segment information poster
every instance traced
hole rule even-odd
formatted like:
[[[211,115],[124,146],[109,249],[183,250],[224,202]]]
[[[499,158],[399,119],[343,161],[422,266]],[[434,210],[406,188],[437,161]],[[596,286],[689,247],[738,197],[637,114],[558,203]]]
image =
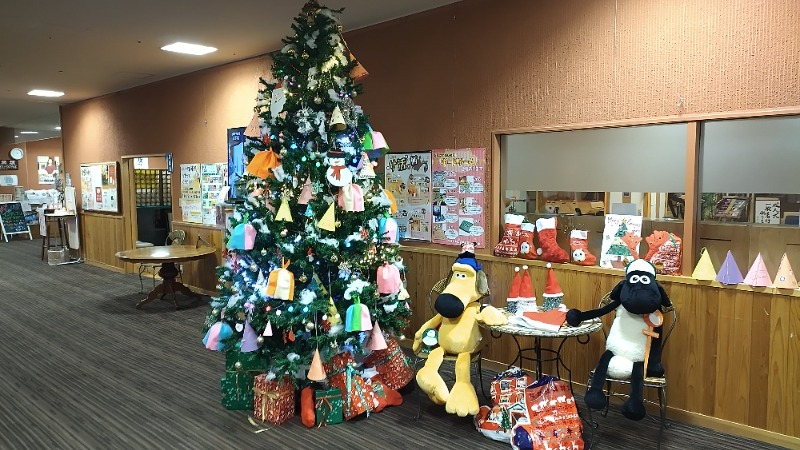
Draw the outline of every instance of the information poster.
[[[186,222],[202,223],[202,197],[200,185],[201,164],[181,164],[180,171],[181,182],[180,186],[181,190],[181,196],[179,202],[182,212],[182,220]]]
[[[431,154],[427,152],[419,152],[415,153],[393,153],[385,155],[385,186],[393,195],[397,204],[398,211],[393,216],[398,224],[398,234],[401,239],[410,239],[426,241],[431,241]]]
[[[450,245],[459,245],[466,242],[475,242],[477,248],[485,248],[485,208],[486,150],[482,148],[470,148],[468,149],[448,149],[432,151],[432,166],[433,198],[432,209],[433,231],[432,242]]]
[[[639,245],[641,241],[642,217],[640,216],[629,215],[607,214],[605,217],[605,224],[601,249],[600,262],[600,266],[606,268],[623,268],[630,262],[639,258]]]
[[[217,225],[217,212],[216,208],[220,194],[224,188],[227,176],[227,163],[215,163],[211,164],[201,164],[200,175],[201,204],[202,212],[202,223],[206,225]]]
[[[57,167],[59,163],[59,157],[37,156],[37,166],[38,184],[54,184],[57,173],[58,172]]]
[[[781,213],[780,200],[776,198],[756,198],[755,203],[755,223],[779,225],[781,222]]]
[[[95,163],[81,164],[80,169],[82,210],[88,210],[110,212],[119,212],[118,195],[117,162],[104,162],[102,163]]]

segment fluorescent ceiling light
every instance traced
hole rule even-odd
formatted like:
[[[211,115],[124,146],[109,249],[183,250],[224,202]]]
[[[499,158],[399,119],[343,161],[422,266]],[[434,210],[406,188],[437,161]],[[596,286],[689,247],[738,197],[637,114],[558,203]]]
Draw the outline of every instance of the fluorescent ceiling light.
[[[217,51],[217,48],[194,44],[179,42],[175,42],[177,43],[170,44],[160,48],[163,50],[172,52],[181,53],[195,55],[203,55]]]
[[[38,134],[38,132],[36,131],[21,131],[20,134]]]
[[[27,94],[32,96],[53,97],[59,97],[64,95],[64,92],[58,91],[47,90],[39,89],[35,89],[28,92]]]
[[[57,130],[61,130],[61,126],[56,126],[55,129]]]

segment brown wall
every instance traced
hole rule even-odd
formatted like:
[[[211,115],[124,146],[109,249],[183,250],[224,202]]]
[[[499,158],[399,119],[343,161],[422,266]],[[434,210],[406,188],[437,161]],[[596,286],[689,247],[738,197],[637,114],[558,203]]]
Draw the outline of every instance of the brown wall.
[[[42,185],[38,184],[37,169],[37,156],[58,157],[64,162],[64,156],[61,137],[41,140],[14,144],[0,144],[0,159],[10,160],[9,152],[13,147],[18,147],[24,149],[24,158],[18,161],[19,170],[0,170],[0,175],[17,175],[19,184],[27,189],[51,189],[54,185]],[[0,193],[13,193],[13,187],[1,186]]]

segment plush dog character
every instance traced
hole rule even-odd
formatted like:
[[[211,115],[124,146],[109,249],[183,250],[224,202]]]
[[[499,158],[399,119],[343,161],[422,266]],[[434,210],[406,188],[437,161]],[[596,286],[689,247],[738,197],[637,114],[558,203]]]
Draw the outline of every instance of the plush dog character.
[[[480,264],[476,261],[471,251],[460,254],[450,271],[445,289],[437,298],[434,305],[437,314],[421,326],[414,336],[413,349],[416,354],[419,350],[424,331],[431,328],[438,330],[438,346],[431,351],[423,368],[418,371],[416,378],[419,386],[430,398],[434,403],[446,405],[446,412],[463,416],[476,414],[479,409],[478,397],[470,379],[470,355],[477,347],[481,339],[478,321],[492,326],[505,324],[507,320],[504,314],[492,306],[486,306],[482,309],[477,300],[489,294],[488,282]],[[455,366],[456,381],[450,391],[438,371],[445,354],[457,355]]]
[[[660,311],[662,307],[670,307],[671,303],[665,291],[655,279],[655,267],[646,260],[639,259],[631,262],[626,268],[626,279],[617,284],[610,294],[612,302],[601,308],[583,312],[576,309],[569,310],[567,314],[567,323],[572,326],[578,326],[582,321],[600,317],[614,310],[616,314],[606,342],[606,350],[601,357],[592,377],[591,386],[585,397],[585,402],[589,408],[597,410],[605,408],[607,399],[602,390],[607,373],[613,378],[630,379],[630,395],[622,408],[623,416],[633,420],[641,420],[646,414],[643,402],[643,382],[646,364],[647,376],[660,377],[664,372],[661,362],[661,339],[662,323]],[[649,346],[649,357],[647,354],[648,338],[652,339]]]

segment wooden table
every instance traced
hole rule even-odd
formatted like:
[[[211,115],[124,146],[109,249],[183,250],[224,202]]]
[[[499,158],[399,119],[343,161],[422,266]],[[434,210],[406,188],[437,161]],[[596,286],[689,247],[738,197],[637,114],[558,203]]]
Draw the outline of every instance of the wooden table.
[[[125,262],[138,263],[161,263],[158,275],[164,280],[150,292],[147,297],[136,305],[136,309],[140,309],[146,304],[159,297],[163,299],[165,295],[172,294],[172,299],[176,309],[179,309],[175,300],[175,295],[179,292],[185,295],[199,298],[200,294],[192,291],[180,282],[175,279],[179,273],[176,263],[185,262],[206,258],[216,252],[216,248],[212,246],[178,245],[168,245],[139,248],[117,252],[116,257]]]

